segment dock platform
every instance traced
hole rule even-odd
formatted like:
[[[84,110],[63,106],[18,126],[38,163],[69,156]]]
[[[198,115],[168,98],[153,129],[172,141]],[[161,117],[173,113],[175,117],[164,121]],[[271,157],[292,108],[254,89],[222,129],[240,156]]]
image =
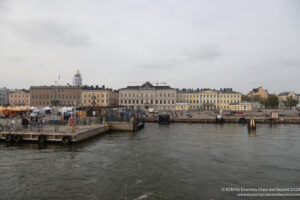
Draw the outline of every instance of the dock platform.
[[[49,142],[60,142],[64,144],[77,143],[90,138],[97,135],[103,134],[109,131],[127,131],[134,132],[144,127],[144,123],[133,124],[128,122],[109,122],[111,123],[89,125],[83,126],[74,127],[64,126],[56,126],[50,125],[34,128],[33,127],[17,131],[4,131],[0,132],[0,140],[8,142],[16,142],[29,141],[42,143]]]
[[[71,130],[67,131],[36,131],[32,130],[12,131],[5,131],[0,133],[0,140],[3,140],[9,142],[15,141],[13,142],[30,141],[36,141],[42,143],[47,142],[45,141],[52,142],[61,142],[66,144],[79,142],[94,136],[97,135],[104,133],[109,130],[109,124],[105,124],[107,125],[98,125],[82,128],[75,132]]]

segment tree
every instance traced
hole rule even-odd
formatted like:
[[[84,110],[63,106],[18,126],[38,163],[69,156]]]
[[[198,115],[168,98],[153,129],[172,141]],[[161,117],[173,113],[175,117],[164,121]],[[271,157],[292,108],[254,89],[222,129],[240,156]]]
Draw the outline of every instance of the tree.
[[[259,95],[252,95],[251,97],[244,95],[242,95],[242,101],[251,102],[261,102],[259,103],[264,104],[264,100],[266,99],[260,97]]]
[[[258,102],[263,101],[263,97],[262,99],[259,95],[255,95],[253,98],[254,103],[255,102]]]
[[[251,102],[252,100],[252,98],[246,95],[242,95],[241,98],[242,101]]]
[[[277,96],[275,95],[269,95],[265,103],[266,107],[273,108],[277,108],[279,104],[279,101]]]
[[[267,106],[267,99],[263,98],[260,98],[258,102],[263,105]]]
[[[298,101],[292,97],[290,96],[291,97],[287,97],[287,99],[284,103],[285,107],[291,108],[296,106],[298,103]]]

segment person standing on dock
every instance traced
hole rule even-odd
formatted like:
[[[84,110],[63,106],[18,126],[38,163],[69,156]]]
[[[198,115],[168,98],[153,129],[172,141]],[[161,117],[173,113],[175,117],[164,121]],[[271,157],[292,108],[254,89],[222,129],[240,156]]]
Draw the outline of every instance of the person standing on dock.
[[[27,129],[29,124],[28,118],[27,120],[24,116],[22,119],[22,124],[23,128]]]

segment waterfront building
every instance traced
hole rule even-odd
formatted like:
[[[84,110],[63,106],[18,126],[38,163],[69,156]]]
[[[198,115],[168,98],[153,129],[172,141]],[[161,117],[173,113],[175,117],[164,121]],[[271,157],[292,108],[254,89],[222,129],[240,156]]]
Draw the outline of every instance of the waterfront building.
[[[253,90],[248,93],[249,98],[250,97],[254,97],[257,96],[263,99],[267,99],[269,95],[268,90],[263,89],[262,87],[257,87],[259,88],[254,88]]]
[[[0,88],[0,106],[5,106],[9,105],[9,88],[8,90],[5,86],[4,88]]]
[[[229,104],[237,104],[241,103],[241,93],[232,90],[232,88],[226,88],[218,90],[206,88],[200,90],[199,89],[195,90],[188,89],[177,90],[176,93],[176,102],[179,103],[186,103],[188,107],[188,110],[216,110],[220,109],[225,110],[230,110]]]
[[[81,87],[79,86],[73,86],[69,85],[65,86],[55,86],[51,85],[53,86],[32,86],[30,89],[30,97],[31,105],[38,107],[51,106],[79,106],[81,103]]]
[[[238,104],[229,104],[228,108],[230,108],[227,110],[234,111],[250,111],[254,108],[253,107],[252,108],[253,104],[248,102],[242,102]]]
[[[78,69],[77,71],[73,78],[73,86],[81,86],[82,84],[82,78],[80,73]]]
[[[241,103],[241,98],[242,94],[238,92],[232,90],[232,88],[221,88],[218,92],[217,108],[219,109],[226,110],[230,110],[230,105],[237,105]]]
[[[11,106],[29,106],[30,104],[30,92],[29,90],[21,89],[23,90],[19,90],[12,92],[9,93],[9,102]]]
[[[81,104],[82,106],[91,107],[102,107],[113,106],[117,106],[119,102],[119,95],[118,91],[114,91],[111,89],[106,89],[104,85],[102,87],[98,87],[97,84],[95,87],[91,86],[83,86],[81,94]]]
[[[265,109],[265,105],[262,104],[258,102],[250,102],[252,105],[252,109]]]
[[[207,110],[214,110],[218,109],[218,91],[214,89],[205,88],[200,90],[199,95],[200,109]]]
[[[180,103],[182,107],[184,103],[185,104],[186,104],[188,110],[199,110],[200,106],[199,101],[199,89],[195,90],[191,89],[186,89],[178,90],[177,88],[176,95],[176,103]],[[179,107],[181,106],[177,107],[175,108],[181,108]]]
[[[130,107],[131,106],[135,108],[133,109],[141,109],[146,110],[150,109],[159,110],[175,110],[176,98],[176,89],[172,88],[169,86],[155,86],[150,83],[151,82],[146,82],[146,83],[140,86],[128,86],[119,90],[119,105],[124,106]]]
[[[288,92],[287,91],[280,93],[277,95],[279,103],[279,107],[281,108],[285,108],[285,103],[289,97],[290,98],[291,98],[298,101],[298,97],[296,93],[292,92]]]
[[[175,106],[175,110],[178,111],[186,111],[190,109],[189,105],[187,104],[189,103],[176,103]]]

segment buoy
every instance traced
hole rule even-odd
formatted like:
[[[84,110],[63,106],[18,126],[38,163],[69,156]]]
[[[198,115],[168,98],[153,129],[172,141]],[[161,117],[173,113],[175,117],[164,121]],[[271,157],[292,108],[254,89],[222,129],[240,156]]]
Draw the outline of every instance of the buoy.
[[[248,124],[248,129],[256,129],[255,119],[254,121],[254,119],[250,119],[250,122]]]

